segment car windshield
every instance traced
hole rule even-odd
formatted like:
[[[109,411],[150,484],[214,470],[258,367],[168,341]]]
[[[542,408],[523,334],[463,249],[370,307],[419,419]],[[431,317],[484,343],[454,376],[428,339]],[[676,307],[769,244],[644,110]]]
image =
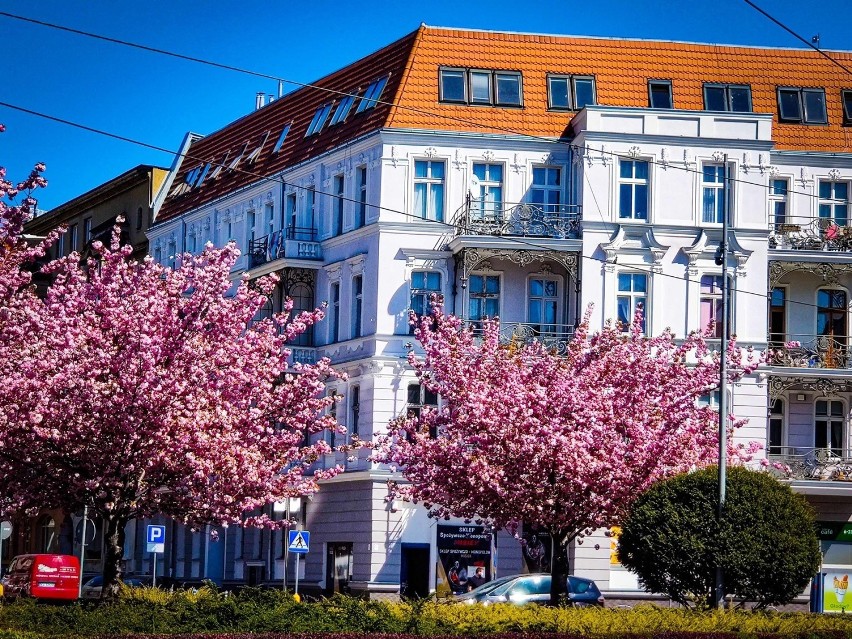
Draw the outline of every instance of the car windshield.
[[[506,594],[511,588],[514,594],[541,592],[539,591],[549,592],[550,584],[550,575],[538,575],[534,576],[524,576],[502,585],[490,593],[491,596],[501,596]]]
[[[95,576],[85,583],[85,586],[90,587],[97,587],[102,586],[102,576]]]
[[[461,595],[466,597],[471,596],[476,596],[488,593],[508,581],[515,579],[515,576],[509,577],[502,577],[485,583]]]

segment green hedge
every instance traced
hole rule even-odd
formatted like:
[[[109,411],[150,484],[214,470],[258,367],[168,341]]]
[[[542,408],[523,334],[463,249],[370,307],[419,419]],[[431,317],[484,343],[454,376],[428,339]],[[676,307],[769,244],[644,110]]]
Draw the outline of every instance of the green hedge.
[[[485,607],[443,603],[383,603],[340,596],[314,603],[297,603],[280,591],[248,590],[230,595],[204,589],[197,593],[170,593],[142,589],[109,604],[88,603],[56,606],[24,601],[0,606],[0,639],[39,639],[44,636],[67,636],[86,637],[117,634],[154,635],[181,633],[189,638],[204,633],[279,633],[309,635],[320,633],[346,633],[373,637],[377,634],[466,636],[487,633],[558,633],[561,639],[593,636],[682,638],[689,632],[692,639],[735,636],[766,639],[774,636],[828,638],[852,637],[852,618],[828,615],[712,611],[706,613],[644,605],[631,609],[555,609],[531,606],[521,607],[504,604]]]

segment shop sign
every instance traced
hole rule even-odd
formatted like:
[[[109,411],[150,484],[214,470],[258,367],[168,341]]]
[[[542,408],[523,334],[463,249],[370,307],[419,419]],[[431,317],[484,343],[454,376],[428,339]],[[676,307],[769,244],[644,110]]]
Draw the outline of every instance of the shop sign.
[[[829,541],[852,542],[852,523],[840,522],[817,522],[818,534],[820,540]]]
[[[491,534],[486,532],[484,526],[458,525],[439,525],[437,527],[437,551],[439,560],[436,589],[439,595],[458,594],[466,592],[486,582],[491,580]]]

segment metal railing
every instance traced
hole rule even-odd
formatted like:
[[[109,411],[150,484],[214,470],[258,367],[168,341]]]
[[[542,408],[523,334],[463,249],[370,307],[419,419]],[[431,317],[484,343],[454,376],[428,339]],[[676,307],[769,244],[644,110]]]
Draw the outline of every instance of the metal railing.
[[[253,268],[265,263],[281,258],[304,259],[322,259],[321,246],[317,240],[317,233],[315,228],[289,227],[285,230],[276,231],[268,235],[250,241],[248,253],[249,257],[249,267]]]
[[[787,476],[797,479],[808,479],[822,481],[852,481],[852,451],[841,448],[824,448],[780,446],[767,446],[767,456],[770,461],[783,463],[789,470]]]
[[[459,235],[485,235],[500,236],[565,238],[579,238],[581,234],[581,210],[579,205],[536,205],[525,203],[486,202],[468,197],[464,205],[457,210],[453,222]]]
[[[841,219],[802,217],[791,217],[774,223],[770,231],[769,242],[770,248],[786,250],[830,251],[852,251],[852,229],[851,220]]]
[[[545,348],[557,354],[564,354],[574,334],[574,325],[560,324],[549,324],[506,322],[500,322],[500,342],[506,344],[528,344],[538,340]],[[475,320],[467,320],[468,324],[472,326],[475,335],[482,335],[482,323]]]
[[[801,368],[847,369],[852,367],[852,337],[848,336],[800,334],[788,334],[784,335],[772,334],[768,338],[768,344],[771,351],[770,364],[775,366]]]

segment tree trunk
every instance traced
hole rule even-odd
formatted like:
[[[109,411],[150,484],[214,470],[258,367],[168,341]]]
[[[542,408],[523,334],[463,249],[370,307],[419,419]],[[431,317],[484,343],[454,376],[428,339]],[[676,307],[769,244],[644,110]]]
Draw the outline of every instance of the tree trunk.
[[[125,529],[127,522],[127,518],[116,515],[111,515],[104,518],[105,526],[105,542],[103,570],[103,585],[101,595],[102,600],[115,598],[119,595],[122,573],[122,564],[125,539]]]
[[[568,545],[572,537],[563,531],[550,531],[553,549],[553,555],[551,559],[551,577],[550,606],[565,605],[569,603],[568,592],[569,563],[568,550]]]

